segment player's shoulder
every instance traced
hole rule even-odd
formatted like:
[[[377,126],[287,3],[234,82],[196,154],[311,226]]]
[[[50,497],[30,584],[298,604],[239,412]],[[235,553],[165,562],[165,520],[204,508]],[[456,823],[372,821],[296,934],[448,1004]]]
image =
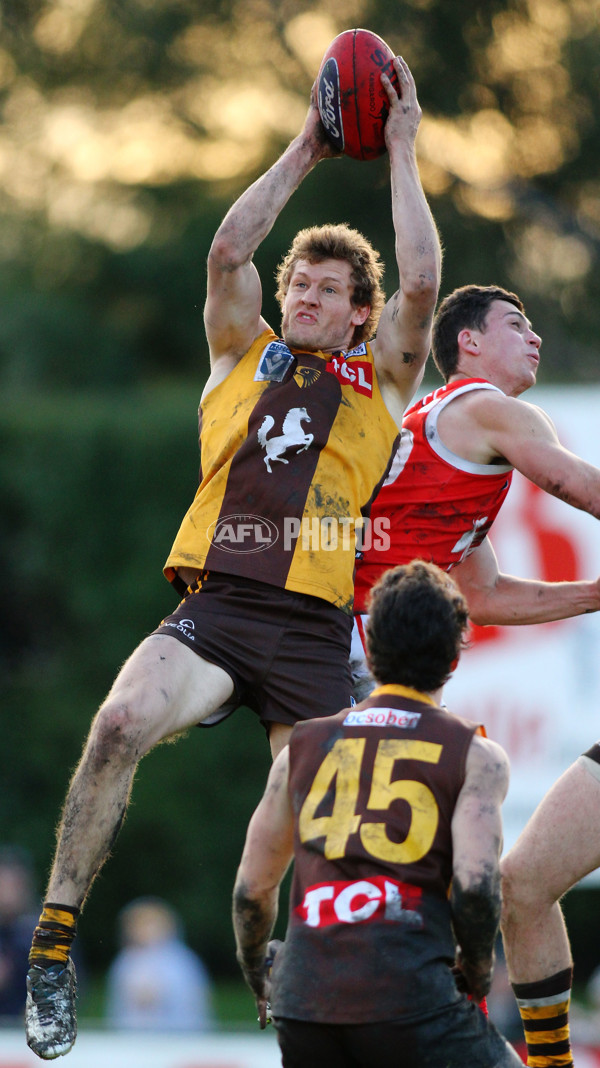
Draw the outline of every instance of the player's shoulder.
[[[255,365],[259,363],[261,356],[267,365],[272,354],[268,351],[272,345],[274,356],[278,345],[282,348],[286,348],[271,328],[261,320],[259,331],[253,338],[247,338],[234,350],[216,354],[211,348],[210,359],[211,370],[200,399],[203,405],[207,397],[217,389],[238,368],[248,366],[252,367],[251,375],[255,375]]]
[[[455,415],[460,415],[461,419],[467,418],[486,426],[505,425],[538,409],[528,401],[524,400],[520,397],[509,396],[498,387],[491,388],[476,388],[457,397],[452,407]]]
[[[473,751],[479,754],[481,759],[484,759],[496,761],[500,764],[508,763],[508,757],[506,751],[501,744],[487,736],[482,729],[473,735],[472,744]]]
[[[465,411],[482,426],[494,430],[539,429],[554,429],[553,422],[546,412],[536,404],[519,396],[515,397],[506,395],[501,391],[495,392],[490,391],[474,395],[472,408]]]
[[[483,781],[505,793],[508,786],[510,767],[508,755],[502,746],[494,740],[479,734],[475,734],[472,739],[467,758],[467,775],[477,781]]]

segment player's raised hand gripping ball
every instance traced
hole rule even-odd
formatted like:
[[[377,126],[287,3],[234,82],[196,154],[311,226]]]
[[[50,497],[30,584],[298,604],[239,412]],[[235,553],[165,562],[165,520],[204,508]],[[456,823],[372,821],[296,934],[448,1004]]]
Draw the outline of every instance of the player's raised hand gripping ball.
[[[374,159],[385,152],[384,126],[389,110],[389,100],[385,89],[381,82],[381,73],[385,73],[390,79],[395,89],[399,92],[398,80],[393,65],[394,54],[385,41],[376,34],[365,29],[355,28],[339,34],[332,42],[323,58],[317,80],[317,99],[321,120],[328,136],[338,150],[351,157],[360,160]]]

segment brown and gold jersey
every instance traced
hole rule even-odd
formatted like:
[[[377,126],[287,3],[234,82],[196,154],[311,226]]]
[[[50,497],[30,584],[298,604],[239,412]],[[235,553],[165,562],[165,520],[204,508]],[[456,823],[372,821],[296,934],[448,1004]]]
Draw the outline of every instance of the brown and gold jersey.
[[[403,1018],[416,1019],[454,1001],[458,995],[450,969],[455,953],[448,896],[452,873],[452,815],[464,781],[467,755],[477,725],[442,710],[425,696],[400,686],[383,686],[358,706],[325,719],[295,726],[290,739],[289,793],[294,814],[295,858],[288,927],[283,950],[276,957],[271,998],[275,1015],[333,1023],[354,1023]]]
[[[355,540],[389,465],[399,431],[380,394],[370,345],[363,344],[347,353],[326,354],[291,350],[269,330],[262,334],[228,376],[203,399],[199,411],[201,464],[200,484],[194,500],[183,521],[165,565],[165,574],[173,582],[178,567],[192,567],[239,575],[326,599],[347,612],[352,611]]]

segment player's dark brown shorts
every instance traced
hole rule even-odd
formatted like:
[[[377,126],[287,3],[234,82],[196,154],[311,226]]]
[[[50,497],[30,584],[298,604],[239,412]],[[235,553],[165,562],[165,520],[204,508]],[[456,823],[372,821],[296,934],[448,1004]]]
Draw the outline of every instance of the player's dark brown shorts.
[[[212,726],[243,704],[255,711],[263,723],[275,722],[292,725],[297,721],[330,715],[351,704],[351,679],[348,661],[353,618],[323,599],[282,589],[248,579],[211,572],[203,574],[172,615],[165,618],[153,633],[175,637],[203,658],[225,670],[234,683],[234,698],[199,725]]]
[[[284,1068],[375,1068],[453,1068],[522,1068],[522,1059],[477,1006],[465,998],[428,1019],[413,1023],[391,1021],[357,1025],[329,1025],[289,1019],[274,1019]]]

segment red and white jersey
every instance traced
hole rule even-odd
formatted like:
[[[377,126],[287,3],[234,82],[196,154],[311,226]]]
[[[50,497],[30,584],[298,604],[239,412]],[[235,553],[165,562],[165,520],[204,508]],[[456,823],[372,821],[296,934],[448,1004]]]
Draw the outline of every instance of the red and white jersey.
[[[470,378],[440,387],[409,408],[404,416],[401,438],[387,477],[371,509],[371,531],[356,562],[354,612],[366,612],[367,594],[384,570],[417,558],[429,561],[448,571],[472,552],[488,533],[510,487],[513,468],[508,464],[482,464],[470,462],[452,453],[440,440],[437,424],[441,411],[457,397],[476,390],[501,390],[485,380]]]

